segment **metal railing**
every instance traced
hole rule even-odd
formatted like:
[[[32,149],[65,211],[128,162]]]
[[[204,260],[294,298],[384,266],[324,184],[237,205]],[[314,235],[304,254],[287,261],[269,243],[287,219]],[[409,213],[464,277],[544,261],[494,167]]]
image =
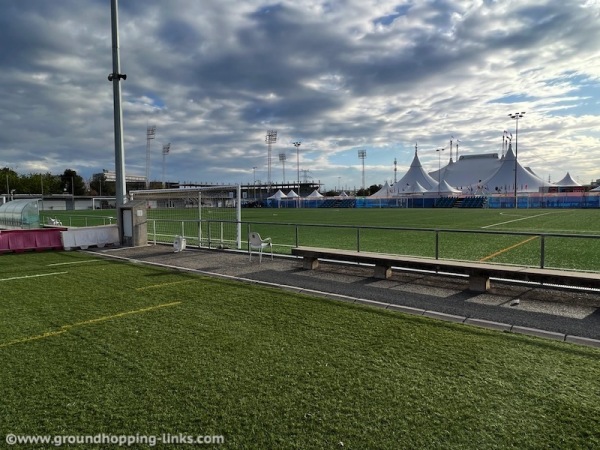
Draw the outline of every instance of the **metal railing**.
[[[40,224],[50,224],[50,220],[59,217],[63,226],[76,227],[81,227],[105,225],[109,225],[116,224],[116,218],[111,216],[77,215],[73,215],[65,216],[63,213],[55,215],[43,213],[45,214],[40,214]]]
[[[250,231],[258,232],[264,237],[271,237],[275,251],[281,254],[291,254],[291,248],[301,246],[333,248],[443,259],[509,264],[526,267],[553,268],[586,271],[598,271],[600,267],[600,235],[589,234],[529,232],[423,228],[328,224],[307,224],[272,222],[255,222],[211,219],[199,220],[148,219],[147,231],[149,242],[171,244],[177,236],[185,237],[188,246],[216,248],[248,249],[247,237]],[[62,226],[85,226],[116,224],[116,218],[109,216],[61,216]],[[53,215],[40,216],[44,224]]]
[[[313,246],[406,255],[444,259],[510,264],[520,266],[546,268],[550,259],[550,267],[574,270],[596,271],[600,265],[600,256],[596,260],[594,255],[600,255],[600,235],[503,231],[422,228],[325,224],[306,224],[271,222],[251,222],[241,221],[246,236],[252,231],[258,232],[264,237],[271,237],[276,253],[291,254],[291,247]],[[177,234],[184,237],[191,246],[214,248],[235,248],[236,238],[232,231],[237,225],[238,221],[210,220],[169,220],[149,219],[148,240],[155,243],[172,243]],[[247,239],[242,235],[241,242],[248,248]],[[477,250],[470,247],[480,246]]]

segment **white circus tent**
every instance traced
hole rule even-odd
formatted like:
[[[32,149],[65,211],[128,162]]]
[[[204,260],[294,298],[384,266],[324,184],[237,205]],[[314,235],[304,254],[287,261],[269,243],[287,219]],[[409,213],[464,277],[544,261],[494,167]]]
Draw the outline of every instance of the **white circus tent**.
[[[403,194],[416,192],[417,185],[426,192],[426,191],[431,190],[438,185],[437,181],[425,172],[418,157],[417,150],[415,150],[415,154],[409,169],[404,176],[393,185],[393,191],[397,194],[401,195]]]
[[[576,181],[570,176],[569,172],[567,172],[567,174],[559,181],[554,183],[555,185],[563,187],[570,187],[581,186],[581,184]]]
[[[490,178],[486,179],[482,182],[477,184],[477,187],[482,187],[484,191],[491,192],[514,192],[515,186],[515,157],[510,144],[509,148],[505,156],[499,169]],[[540,187],[548,186],[548,183],[535,175],[530,171],[526,169],[516,161],[517,175],[516,179],[518,192],[539,192]]]
[[[448,184],[456,189],[465,190],[469,186],[474,185],[483,180],[490,178],[495,174],[502,165],[503,159],[499,158],[497,153],[488,153],[490,154],[461,155],[455,163],[451,161],[447,166],[443,167],[439,170],[428,172],[433,179],[438,180],[438,175],[440,180],[445,180]]]

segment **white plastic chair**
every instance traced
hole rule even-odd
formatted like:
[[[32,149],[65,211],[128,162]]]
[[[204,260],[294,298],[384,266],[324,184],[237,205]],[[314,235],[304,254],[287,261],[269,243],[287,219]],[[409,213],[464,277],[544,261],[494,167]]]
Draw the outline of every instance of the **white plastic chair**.
[[[252,257],[252,249],[258,249],[259,255],[259,263],[263,262],[262,261],[262,255],[264,247],[270,247],[271,255],[271,259],[273,259],[272,242],[271,238],[269,237],[262,239],[259,233],[251,232],[248,238],[249,245],[250,261]]]

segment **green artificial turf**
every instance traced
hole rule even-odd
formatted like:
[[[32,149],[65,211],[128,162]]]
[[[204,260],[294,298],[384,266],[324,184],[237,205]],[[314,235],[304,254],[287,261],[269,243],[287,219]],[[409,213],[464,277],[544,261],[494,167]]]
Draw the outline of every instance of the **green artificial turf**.
[[[226,443],[219,448],[353,448],[596,448],[600,446],[598,422],[600,415],[600,350],[518,335],[506,334],[244,284],[233,283],[141,265],[106,261],[81,252],[11,254],[0,256],[0,436],[9,433],[28,435],[160,434],[223,435]]]
[[[277,208],[249,208],[242,210],[242,248],[246,246],[245,237],[249,231],[257,231],[264,237],[272,237],[275,252],[289,254],[295,245],[346,249],[428,257],[436,257],[436,230],[442,230],[437,233],[439,258],[532,266],[542,266],[540,238],[525,233],[538,233],[599,236],[595,238],[562,237],[546,236],[544,244],[544,267],[596,271],[600,269],[600,211],[589,209],[572,210],[552,209],[421,209],[391,208],[379,209]],[[180,211],[182,221],[159,222],[165,213],[158,210],[152,210],[162,234],[157,240],[170,243],[174,236],[181,234],[186,235],[188,245],[198,245],[198,224],[192,221],[198,212],[191,209]],[[54,214],[66,224],[98,221],[107,221],[111,211],[68,211]],[[220,243],[221,228],[218,222],[204,222],[201,235],[206,239],[211,235],[211,246],[216,247]],[[154,240],[152,218],[148,226],[149,240]],[[225,233],[234,236],[235,225],[229,224]],[[464,233],[457,230],[467,230],[472,232]]]

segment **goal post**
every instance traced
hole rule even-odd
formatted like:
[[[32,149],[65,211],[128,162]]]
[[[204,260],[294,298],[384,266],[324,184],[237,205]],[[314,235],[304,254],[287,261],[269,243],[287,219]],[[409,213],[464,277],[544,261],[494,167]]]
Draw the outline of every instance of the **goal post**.
[[[148,242],[172,243],[178,235],[184,237],[187,245],[196,245],[200,247],[241,248],[242,243],[241,234],[241,185],[223,185],[191,188],[142,190],[130,191],[130,200],[142,200],[146,202],[148,222]]]

